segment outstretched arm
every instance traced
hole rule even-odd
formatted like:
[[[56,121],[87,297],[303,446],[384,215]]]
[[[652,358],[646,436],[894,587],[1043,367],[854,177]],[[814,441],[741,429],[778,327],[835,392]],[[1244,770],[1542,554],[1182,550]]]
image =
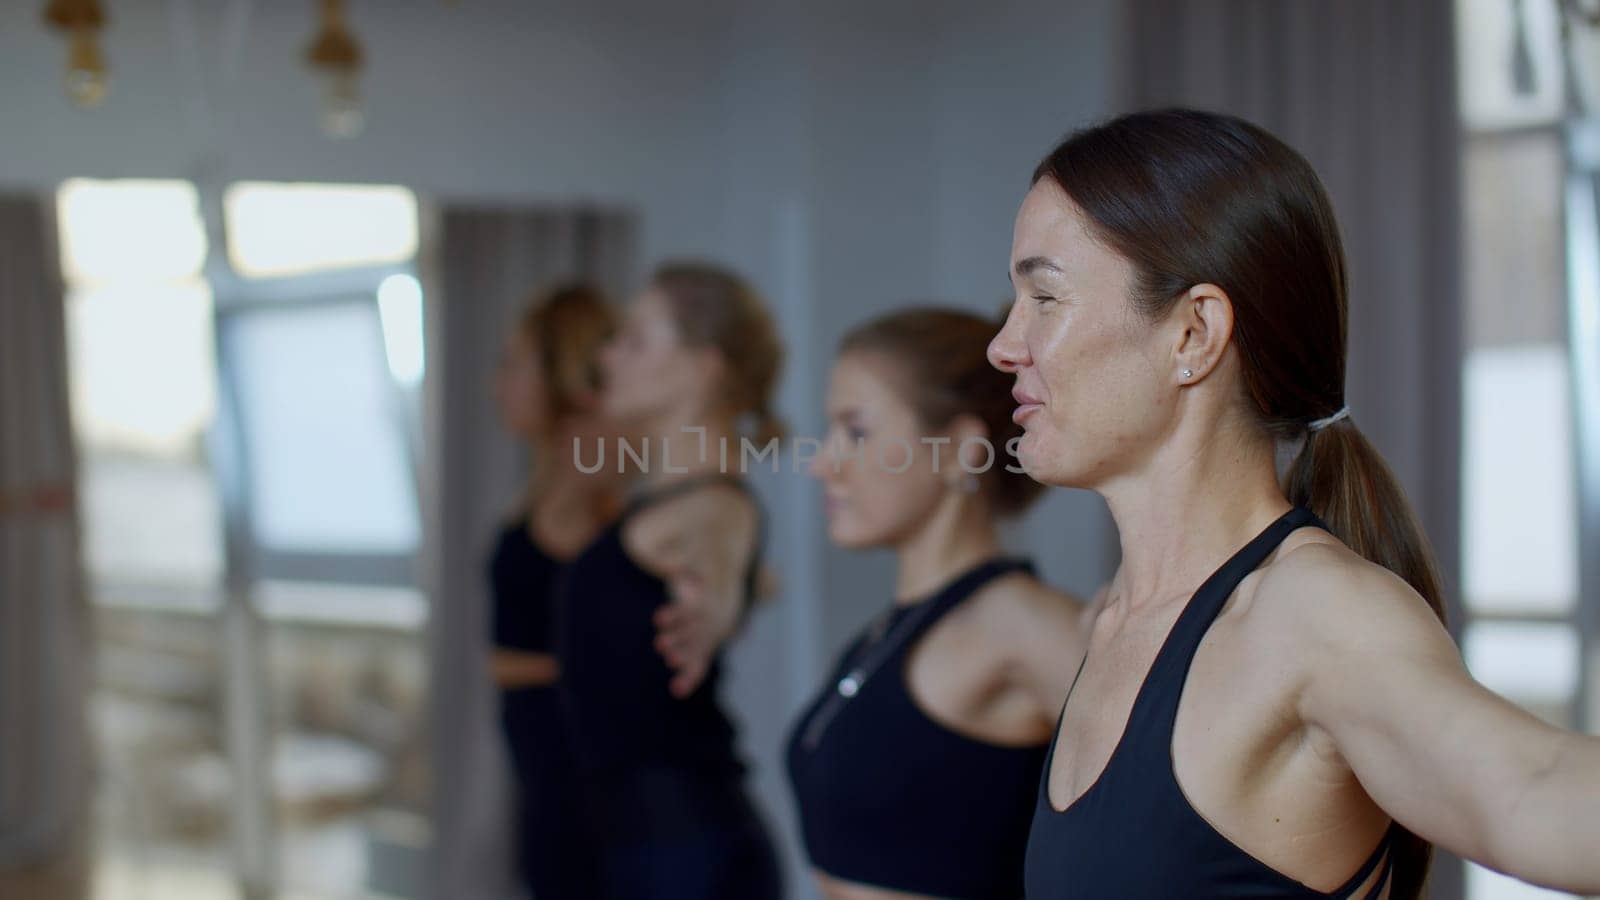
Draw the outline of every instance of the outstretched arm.
[[[648,569],[666,581],[672,601],[656,612],[657,648],[674,672],[669,688],[679,697],[690,695],[704,679],[719,648],[735,633],[745,605],[745,578],[756,538],[756,511],[749,497],[729,486],[709,486],[655,506],[639,518],[637,530],[628,536],[630,552]]]
[[[1319,544],[1301,547],[1281,560],[1259,590],[1279,592],[1297,621],[1295,646],[1301,649],[1308,677],[1298,705],[1303,722],[1325,733],[1375,802],[1411,831],[1464,857],[1531,883],[1582,893],[1600,892],[1600,740],[1553,728],[1478,684],[1469,675],[1448,635],[1419,596],[1400,579],[1342,549]]]
[[[490,652],[490,677],[496,685],[502,688],[540,687],[552,685],[559,680],[561,666],[553,654],[523,651],[496,647]]]

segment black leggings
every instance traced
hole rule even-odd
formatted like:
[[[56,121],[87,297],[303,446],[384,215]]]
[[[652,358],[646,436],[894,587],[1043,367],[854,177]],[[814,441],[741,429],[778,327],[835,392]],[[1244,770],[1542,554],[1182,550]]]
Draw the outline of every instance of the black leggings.
[[[745,795],[739,777],[705,777],[667,769],[637,770],[588,792],[599,850],[602,897],[606,900],[781,900],[783,893],[781,870],[773,843],[758,813]]]

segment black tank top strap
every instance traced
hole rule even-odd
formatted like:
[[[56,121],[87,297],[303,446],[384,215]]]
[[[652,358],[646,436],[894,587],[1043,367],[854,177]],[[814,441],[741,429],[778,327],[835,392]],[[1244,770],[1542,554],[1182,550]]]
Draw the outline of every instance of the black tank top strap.
[[[1149,711],[1158,714],[1157,722],[1167,730],[1168,739],[1163,745],[1170,744],[1170,732],[1175,720],[1189,668],[1205,635],[1240,583],[1269,557],[1289,534],[1301,527],[1321,524],[1314,515],[1303,508],[1295,507],[1286,512],[1231,557],[1207,579],[1195,593],[1174,624],[1149,673],[1147,683],[1156,689],[1150,699],[1159,707]]]
[[[1263,863],[1224,836],[1191,805],[1176,777],[1172,735],[1189,670],[1205,634],[1244,578],[1266,561],[1293,531],[1306,526],[1327,527],[1308,510],[1294,507],[1270,524],[1218,568],[1192,596],[1173,625],[1136,697],[1123,735],[1098,779],[1063,811],[1050,803],[1048,776],[1040,780],[1027,859],[1027,896],[1040,900],[1085,895],[1151,900],[1170,897],[1172,883],[1186,885],[1185,896],[1200,898],[1256,897],[1277,900],[1378,900],[1393,879],[1393,849],[1399,826],[1392,825],[1354,875],[1332,894],[1315,890]],[[1160,865],[1151,865],[1139,841],[1160,834]]]
[[[1348,900],[1356,900],[1355,891],[1377,871],[1378,876],[1366,893],[1362,894],[1360,900],[1379,900],[1391,877],[1393,868],[1393,850],[1395,829],[1400,826],[1392,824],[1377,847],[1358,871],[1340,888],[1335,891],[1333,895]]]
[[[1012,557],[992,557],[962,572],[924,602],[930,605],[925,614],[919,615],[913,626],[897,644],[902,655],[916,643],[920,636],[952,609],[968,598],[991,580],[1015,571],[1023,571],[1030,575],[1035,575],[1035,567],[1030,559]]]

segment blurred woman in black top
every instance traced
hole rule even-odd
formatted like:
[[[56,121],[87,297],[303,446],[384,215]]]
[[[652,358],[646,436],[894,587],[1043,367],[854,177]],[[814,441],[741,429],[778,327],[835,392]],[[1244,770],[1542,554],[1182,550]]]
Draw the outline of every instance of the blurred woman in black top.
[[[582,826],[571,747],[555,689],[560,673],[552,648],[555,580],[560,570],[617,511],[620,485],[615,474],[582,472],[574,465],[573,440],[602,433],[598,417],[599,349],[615,330],[614,314],[597,289],[574,284],[543,295],[526,309],[502,349],[494,383],[496,404],[502,425],[531,451],[530,477],[514,510],[498,535],[488,566],[493,599],[491,676],[500,692],[500,720],[516,782],[518,818],[516,849],[521,875],[538,900],[587,900],[596,894],[596,854]]]
[[[1007,378],[988,364],[985,353],[1000,324],[963,310],[920,306],[896,311],[856,327],[843,339],[828,391],[828,443],[810,469],[825,487],[829,536],[839,547],[892,549],[898,565],[893,597],[850,598],[884,607],[851,643],[792,730],[786,757],[806,850],[822,893],[829,900],[1018,900],[1023,894],[1023,862],[1037,789],[1052,726],[1077,662],[1079,601],[1039,581],[1029,562],[1002,550],[1001,523],[1023,512],[1043,491],[1008,452],[1022,430],[1010,420],[1013,403]]]
[[[630,433],[632,446],[643,451],[641,484],[619,520],[600,534],[565,570],[560,593],[560,658],[589,825],[601,850],[602,896],[616,900],[770,900],[782,894],[777,862],[766,830],[745,792],[735,732],[717,697],[720,647],[734,634],[753,593],[762,542],[762,512],[738,473],[741,417],[752,418],[758,444],[776,436],[777,426],[767,407],[782,351],[762,302],[742,279],[713,265],[675,264],[661,267],[626,315],[615,341],[603,352],[606,414]],[[616,470],[620,448],[613,444],[603,466]],[[580,455],[585,466],[596,462],[592,445]],[[721,447],[731,449],[723,467]]]

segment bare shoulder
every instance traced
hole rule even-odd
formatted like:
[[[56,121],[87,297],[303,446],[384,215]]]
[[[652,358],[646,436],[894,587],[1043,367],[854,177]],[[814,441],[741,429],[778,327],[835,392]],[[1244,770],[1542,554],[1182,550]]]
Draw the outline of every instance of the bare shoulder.
[[[1424,599],[1398,575],[1360,556],[1327,532],[1307,527],[1290,536],[1270,561],[1257,571],[1246,615],[1250,630],[1270,630],[1270,643],[1312,667],[1326,662],[1348,667],[1353,655],[1382,657],[1397,654],[1455,654],[1454,644]]]
[[[985,631],[1010,644],[1020,641],[1053,640],[1076,640],[1086,605],[1081,598],[1056,588],[1025,572],[1017,571],[997,577],[982,586],[966,604],[970,615]]]
[[[757,519],[757,511],[753,500],[744,490],[727,483],[712,483],[693,488],[682,494],[653,503],[638,512],[627,524],[624,531],[624,541],[630,553],[641,560],[658,559],[682,549],[682,545],[697,538],[710,537],[722,540],[753,537]]]
[[[724,482],[715,482],[699,486],[647,508],[641,515],[662,522],[670,522],[685,530],[705,528],[725,528],[741,530],[754,524],[756,509],[753,499],[746,490]]]

